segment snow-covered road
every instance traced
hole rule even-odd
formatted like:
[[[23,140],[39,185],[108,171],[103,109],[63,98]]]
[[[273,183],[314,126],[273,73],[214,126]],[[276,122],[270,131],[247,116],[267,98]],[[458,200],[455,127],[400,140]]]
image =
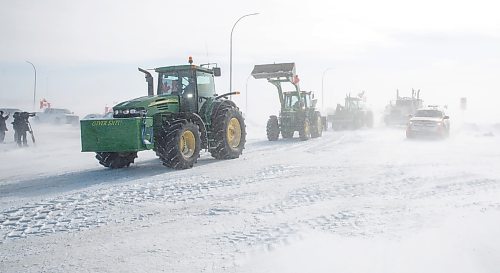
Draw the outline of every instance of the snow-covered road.
[[[237,160],[217,161],[205,153],[192,170],[173,171],[163,167],[152,151],[140,153],[135,165],[125,169],[109,170],[98,165],[92,154],[80,153],[78,128],[42,128],[35,148],[15,149],[12,143],[0,146],[0,272],[387,272],[499,272],[500,262],[500,138],[476,132],[456,133],[445,141],[407,141],[402,130],[381,128],[370,130],[336,132],[328,131],[320,138],[301,143],[298,139],[269,142],[258,134],[250,135],[244,155]]]

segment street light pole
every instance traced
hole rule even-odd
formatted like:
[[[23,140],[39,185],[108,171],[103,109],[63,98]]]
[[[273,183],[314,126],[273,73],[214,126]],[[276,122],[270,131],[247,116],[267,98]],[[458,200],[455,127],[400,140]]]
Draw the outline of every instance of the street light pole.
[[[325,102],[324,93],[324,77],[327,71],[334,69],[332,68],[328,68],[324,70],[322,76],[321,91],[322,107],[322,111],[324,111],[324,100]]]
[[[36,83],[37,75],[36,77],[37,72],[36,74],[36,69],[34,64],[28,61],[25,61],[30,64],[31,64],[34,70],[34,84],[33,101],[33,110],[37,109],[36,108]]]
[[[240,17],[234,24],[231,31],[230,40],[230,85],[229,92],[232,92],[232,48],[233,32],[238,22],[242,19],[246,17],[254,15],[258,15],[260,13],[253,13],[251,14],[247,14]],[[231,96],[230,97],[231,99]]]

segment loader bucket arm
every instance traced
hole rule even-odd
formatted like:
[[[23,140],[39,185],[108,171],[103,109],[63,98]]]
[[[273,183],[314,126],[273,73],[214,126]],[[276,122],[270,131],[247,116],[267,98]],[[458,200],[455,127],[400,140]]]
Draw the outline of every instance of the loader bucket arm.
[[[296,80],[295,63],[279,63],[277,64],[271,64],[255,65],[253,70],[250,74],[256,79],[266,79],[272,84],[277,87],[279,96],[280,102],[282,109],[284,108],[284,100],[283,91],[281,85],[282,82],[288,82],[294,85],[296,91],[301,98],[300,92],[300,88],[298,82]]]

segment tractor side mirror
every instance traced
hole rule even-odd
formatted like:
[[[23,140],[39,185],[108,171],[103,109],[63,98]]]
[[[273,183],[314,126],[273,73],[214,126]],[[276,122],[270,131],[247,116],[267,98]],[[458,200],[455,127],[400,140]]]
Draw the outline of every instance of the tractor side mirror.
[[[221,71],[220,67],[215,67],[214,69],[213,67],[214,76],[217,77],[221,76]]]
[[[444,116],[443,119],[449,119],[449,116]]]

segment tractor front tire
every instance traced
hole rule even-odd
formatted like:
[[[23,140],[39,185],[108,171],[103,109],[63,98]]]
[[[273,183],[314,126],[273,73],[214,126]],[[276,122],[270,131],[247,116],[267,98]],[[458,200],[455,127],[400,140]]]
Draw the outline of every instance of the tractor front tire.
[[[99,162],[102,165],[109,168],[114,169],[129,167],[132,162],[133,164],[136,157],[137,159],[137,152],[128,152],[124,153],[112,152],[97,152],[96,154],[96,158]]]
[[[303,141],[308,140],[311,136],[311,132],[310,123],[308,118],[305,118],[303,122],[303,126],[302,127],[299,131],[299,137],[301,141]]]
[[[212,133],[215,140],[215,146],[209,150],[213,158],[220,159],[232,159],[237,158],[241,155],[246,143],[246,128],[243,116],[239,109],[234,107],[221,109],[217,112],[213,121],[213,131]]]
[[[193,167],[200,155],[201,140],[198,126],[194,123],[186,120],[180,120],[167,121],[162,124],[159,134],[155,136],[157,149],[156,153],[160,158],[164,166],[165,166],[175,169],[188,169]]]
[[[277,116],[273,116],[275,115],[271,116],[270,117],[267,123],[266,129],[267,137],[269,141],[274,141],[278,140],[280,132],[278,119]]]

